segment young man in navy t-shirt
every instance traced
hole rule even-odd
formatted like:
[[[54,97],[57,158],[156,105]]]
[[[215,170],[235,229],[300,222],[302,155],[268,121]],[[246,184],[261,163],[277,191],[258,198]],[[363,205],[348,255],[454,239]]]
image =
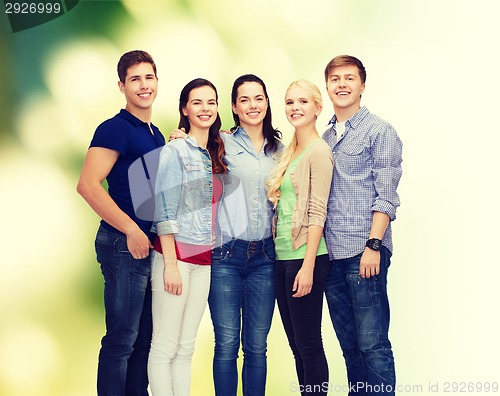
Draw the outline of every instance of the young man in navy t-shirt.
[[[127,106],[112,118],[103,122],[96,130],[85,159],[77,190],[97,214],[102,218],[95,242],[97,257],[104,279],[104,302],[106,314],[106,332],[99,355],[97,390],[99,395],[127,395],[140,396],[148,394],[147,363],[152,331],[150,274],[151,270],[150,253],[152,237],[150,231],[151,221],[138,218],[134,210],[129,184],[128,171],[131,163],[165,144],[165,140],[158,128],[151,123],[152,107],[157,93],[158,83],[155,63],[148,53],[138,50],[125,53],[118,62],[119,89],[125,96]],[[101,184],[105,178],[108,184],[108,192]]]

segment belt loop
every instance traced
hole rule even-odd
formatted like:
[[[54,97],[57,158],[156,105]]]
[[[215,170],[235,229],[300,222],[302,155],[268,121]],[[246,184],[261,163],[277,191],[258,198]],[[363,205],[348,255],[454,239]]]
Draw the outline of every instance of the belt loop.
[[[265,254],[266,252],[267,245],[268,239],[269,238],[266,238],[262,240],[262,254]]]
[[[264,254],[266,251],[265,249],[269,248],[268,247],[274,252],[275,247],[274,243],[274,239],[272,235],[264,240],[264,245],[263,250],[264,248]]]
[[[236,244],[237,241],[238,240],[233,237],[230,241],[229,243],[229,247],[230,251],[232,251],[235,244]]]

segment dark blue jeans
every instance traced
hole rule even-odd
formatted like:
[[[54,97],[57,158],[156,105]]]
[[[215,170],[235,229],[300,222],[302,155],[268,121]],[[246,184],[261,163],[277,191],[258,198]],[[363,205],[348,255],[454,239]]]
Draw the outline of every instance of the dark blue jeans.
[[[102,344],[99,356],[97,387],[98,394],[102,396],[115,395],[143,396],[148,394],[147,362],[150,348],[152,329],[151,304],[151,286],[150,282],[151,264],[150,257],[143,259],[134,259],[128,250],[125,236],[107,229],[100,227],[97,233],[95,244],[97,256],[104,279],[104,300],[106,327],[106,333],[102,340]]]
[[[344,356],[350,389],[349,395],[374,395],[378,396],[395,394],[395,373],[393,353],[388,336],[390,316],[387,288],[387,276],[391,254],[384,246],[381,251],[380,274],[369,278],[360,278],[359,273],[361,254],[351,258],[339,260],[333,260],[325,291],[327,301],[332,322]]]
[[[313,286],[310,293],[300,298],[294,298],[292,290],[297,273],[302,268],[303,259],[277,261],[275,271],[275,281],[277,301],[282,321],[288,340],[289,344],[294,356],[298,380],[302,390],[301,395],[326,395],[329,376],[328,366],[323,346],[321,328],[325,284],[331,266],[327,254],[316,257],[313,278]]]
[[[213,365],[215,392],[217,396],[236,396],[238,382],[237,359],[241,341],[243,353],[242,388],[244,396],[263,396],[265,392],[267,369],[267,337],[270,329],[275,303],[274,280],[274,265],[275,259],[274,244],[271,237],[263,241],[253,241],[233,240],[214,250],[212,257],[211,286],[208,300],[215,334],[215,347]]]

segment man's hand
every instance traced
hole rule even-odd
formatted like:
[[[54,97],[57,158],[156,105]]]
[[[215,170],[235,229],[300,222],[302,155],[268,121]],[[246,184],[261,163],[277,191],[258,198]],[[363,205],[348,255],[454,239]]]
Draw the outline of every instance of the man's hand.
[[[150,250],[153,247],[149,239],[146,235],[141,229],[137,227],[132,231],[126,235],[127,239],[127,246],[129,251],[134,258],[135,259],[143,259],[149,256]]]
[[[360,270],[359,275],[363,278],[369,278],[372,276],[378,275],[380,270],[380,252],[371,249],[366,247],[362,255],[360,263]]]

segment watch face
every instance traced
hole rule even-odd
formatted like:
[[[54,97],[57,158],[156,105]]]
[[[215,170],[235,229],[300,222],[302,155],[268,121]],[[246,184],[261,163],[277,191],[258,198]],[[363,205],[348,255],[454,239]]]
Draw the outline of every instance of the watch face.
[[[377,239],[372,239],[368,240],[366,245],[373,250],[379,251],[381,248],[381,240]]]

